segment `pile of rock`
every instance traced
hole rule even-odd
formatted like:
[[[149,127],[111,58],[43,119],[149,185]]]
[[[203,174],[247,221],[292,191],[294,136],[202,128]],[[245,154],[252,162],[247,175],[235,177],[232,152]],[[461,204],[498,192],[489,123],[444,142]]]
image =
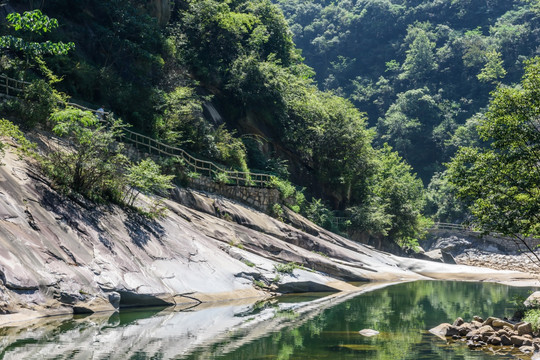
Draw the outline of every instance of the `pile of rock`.
[[[461,318],[457,318],[453,324],[444,323],[430,330],[431,333],[444,338],[450,337],[455,340],[467,341],[468,347],[472,349],[495,346],[504,346],[518,348],[521,353],[527,354],[531,354],[536,351],[540,350],[540,334],[533,331],[531,324],[527,322],[519,322],[515,323],[509,320],[490,317],[484,320],[476,315],[471,322],[466,322]]]
[[[501,254],[475,249],[469,249],[455,256],[455,260],[458,264],[490,268],[500,270],[512,270],[530,273],[540,274],[540,268],[531,255],[527,253],[523,253],[518,255]]]

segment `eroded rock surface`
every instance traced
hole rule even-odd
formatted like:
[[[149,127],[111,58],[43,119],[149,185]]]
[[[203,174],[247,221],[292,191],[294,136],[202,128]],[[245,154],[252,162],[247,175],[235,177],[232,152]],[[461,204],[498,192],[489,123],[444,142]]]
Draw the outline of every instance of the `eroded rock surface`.
[[[29,165],[8,153],[0,170],[0,313],[0,324],[26,317],[64,313],[87,313],[117,309],[121,307],[197,303],[235,298],[264,297],[273,291],[292,292],[302,291],[355,290],[343,281],[440,279],[503,280],[529,279],[528,275],[512,272],[503,272],[396,257],[353,242],[324,230],[295,214],[289,214],[290,226],[243,205],[219,197],[197,192],[177,189],[176,201],[164,200],[169,214],[160,220],[149,220],[134,212],[126,212],[115,206],[97,206],[81,198],[67,198],[56,193],[43,178]],[[288,272],[280,272],[278,264],[301,264]]]

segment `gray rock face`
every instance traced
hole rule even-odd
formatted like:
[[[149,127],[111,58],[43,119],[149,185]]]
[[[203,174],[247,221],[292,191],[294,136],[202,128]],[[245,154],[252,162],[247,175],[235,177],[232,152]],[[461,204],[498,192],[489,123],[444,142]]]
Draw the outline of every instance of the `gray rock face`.
[[[438,239],[435,243],[430,246],[430,251],[439,249],[444,251],[448,253],[457,253],[462,251],[473,246],[473,244],[471,241],[464,238],[459,238],[456,236],[451,236],[449,237],[443,237]]]
[[[457,263],[451,254],[443,250],[439,249],[435,249],[427,252],[419,253],[414,255],[415,258],[433,261],[442,263],[455,264]]]
[[[134,212],[126,212],[115,206],[98,206],[80,198],[68,199],[59,195],[27,164],[8,153],[0,170],[0,314],[0,324],[14,320],[16,313],[31,313],[35,316],[60,313],[114,311],[120,307],[196,303],[243,297],[263,297],[276,290],[287,291],[356,290],[342,280],[411,280],[422,279],[513,280],[526,275],[464,266],[454,266],[413,259],[400,258],[351,241],[326,231],[295,214],[293,224],[309,232],[304,232],[245,206],[216,196],[180,189],[177,201],[164,200],[169,213],[162,219],[149,220]],[[280,274],[275,265],[290,262],[302,264],[304,269],[295,269],[291,276]]]
[[[171,1],[169,0],[152,0],[149,2],[150,8],[150,13],[158,19],[159,24],[163,26],[169,21],[171,14],[172,10]]]

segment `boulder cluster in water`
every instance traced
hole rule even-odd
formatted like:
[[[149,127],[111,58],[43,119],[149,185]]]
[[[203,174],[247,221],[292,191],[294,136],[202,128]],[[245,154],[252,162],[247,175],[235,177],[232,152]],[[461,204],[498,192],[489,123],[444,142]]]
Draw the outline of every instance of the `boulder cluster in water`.
[[[534,332],[531,324],[527,322],[514,322],[509,320],[490,317],[484,320],[476,315],[471,322],[466,322],[461,318],[457,318],[453,324],[443,323],[429,331],[433,334],[444,337],[450,337],[455,340],[467,341],[468,348],[474,349],[491,346],[505,346],[518,348],[523,354],[529,354],[540,350],[540,334]]]

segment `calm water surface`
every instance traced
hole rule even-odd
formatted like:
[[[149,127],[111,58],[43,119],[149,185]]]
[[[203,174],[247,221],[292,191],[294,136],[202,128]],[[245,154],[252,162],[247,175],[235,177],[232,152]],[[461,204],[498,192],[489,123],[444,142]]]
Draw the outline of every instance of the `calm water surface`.
[[[198,310],[152,309],[66,319],[44,319],[24,328],[15,327],[0,329],[0,358],[5,359],[217,359],[251,360],[276,359],[282,360],[309,359],[508,359],[512,356],[469,350],[463,342],[446,343],[426,331],[442,322],[452,322],[458,315],[468,320],[474,315],[486,317],[490,315],[512,316],[512,297],[529,295],[531,289],[493,284],[427,281],[397,284],[357,295],[322,297],[318,295],[288,296],[275,300],[253,304],[233,304]],[[365,328],[377,329],[381,335],[371,338],[362,337],[357,331]]]

